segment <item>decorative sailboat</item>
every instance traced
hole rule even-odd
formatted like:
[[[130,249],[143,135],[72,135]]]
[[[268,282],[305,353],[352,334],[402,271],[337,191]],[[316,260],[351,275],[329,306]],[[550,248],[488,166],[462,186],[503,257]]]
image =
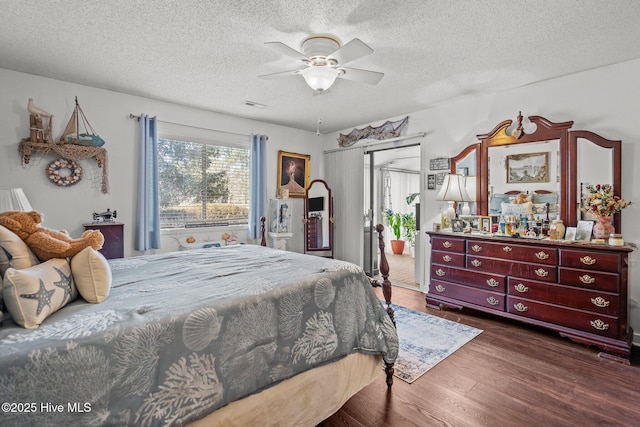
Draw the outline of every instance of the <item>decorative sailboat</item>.
[[[88,146],[99,147],[103,146],[105,142],[101,137],[97,135],[95,131],[89,123],[85,115],[80,106],[76,96],[75,101],[75,108],[69,121],[61,136],[60,142],[65,143]],[[84,133],[80,133],[80,123],[81,121],[85,131]]]

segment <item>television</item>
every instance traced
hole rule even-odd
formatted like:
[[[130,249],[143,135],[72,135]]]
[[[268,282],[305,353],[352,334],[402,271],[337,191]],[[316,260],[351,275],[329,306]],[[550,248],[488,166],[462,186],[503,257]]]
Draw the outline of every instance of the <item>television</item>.
[[[312,198],[308,198],[308,211],[311,212],[317,212],[324,211],[324,197],[316,197]]]

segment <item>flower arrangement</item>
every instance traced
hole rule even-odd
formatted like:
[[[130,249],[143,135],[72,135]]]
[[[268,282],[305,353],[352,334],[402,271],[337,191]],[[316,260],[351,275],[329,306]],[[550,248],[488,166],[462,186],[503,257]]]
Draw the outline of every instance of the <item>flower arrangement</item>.
[[[597,184],[595,185],[588,185],[586,188],[588,192],[582,210],[597,216],[604,217],[610,217],[633,203],[625,200],[619,196],[613,195],[613,190],[611,184]]]

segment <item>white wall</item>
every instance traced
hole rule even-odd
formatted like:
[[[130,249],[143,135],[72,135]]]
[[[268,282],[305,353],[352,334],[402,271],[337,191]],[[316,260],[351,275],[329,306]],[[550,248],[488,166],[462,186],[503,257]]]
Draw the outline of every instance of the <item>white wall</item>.
[[[640,164],[640,129],[637,124],[640,113],[640,85],[635,83],[640,72],[640,59],[626,62],[505,91],[489,96],[480,96],[438,107],[410,113],[407,134],[423,131],[428,133],[422,145],[422,230],[431,230],[433,221],[446,206],[443,202],[434,201],[436,191],[426,189],[425,174],[430,173],[427,159],[454,156],[470,144],[478,142],[476,135],[487,133],[503,120],[510,119],[515,121],[519,110],[524,116],[539,115],[556,122],[574,120],[573,130],[589,130],[609,139],[622,140],[623,165],[622,170],[622,197],[636,203],[622,211],[623,235],[626,241],[640,244],[640,223],[637,219],[640,213],[640,170],[636,165]],[[634,342],[640,345],[640,308],[633,306],[640,298],[640,249],[630,254],[630,295],[632,299],[631,324],[636,332]],[[429,263],[427,239],[421,239],[421,252],[428,255],[415,261],[423,263],[424,281],[422,285],[425,291],[429,280],[427,268]],[[338,132],[325,137],[325,150],[336,149]],[[382,119],[378,122],[362,124],[376,126],[387,120],[398,120],[406,115]],[[345,129],[341,133],[347,133],[353,129]],[[416,82],[416,87],[420,87],[421,82]]]
[[[133,234],[135,213],[138,122],[129,118],[130,113],[155,115],[161,120],[238,133],[268,135],[267,169],[267,191],[269,197],[276,197],[277,154],[279,150],[311,155],[311,179],[322,178],[322,147],[314,133],[187,107],[12,71],[0,68],[0,188],[22,187],[34,208],[45,215],[44,226],[54,229],[66,229],[73,236],[78,236],[83,230],[82,223],[91,221],[93,212],[102,212],[109,208],[118,212],[117,221],[125,223],[125,256],[138,254],[133,249]],[[50,182],[44,172],[46,165],[57,157],[33,154],[30,167],[22,168],[18,152],[18,141],[29,137],[29,115],[26,109],[28,98],[33,98],[36,105],[54,115],[53,124],[53,138],[58,139],[73,110],[75,95],[95,131],[105,140],[109,158],[110,193],[106,196],[93,186],[89,177],[98,169],[89,161],[80,161],[85,171],[83,179],[73,187],[61,188]],[[303,251],[302,199],[292,199],[294,235],[289,242],[288,249],[299,252]],[[189,230],[193,236],[217,240],[224,230],[205,229],[201,231]],[[163,251],[177,249],[179,244],[172,233],[163,237]],[[245,230],[234,230],[238,237],[246,237]]]

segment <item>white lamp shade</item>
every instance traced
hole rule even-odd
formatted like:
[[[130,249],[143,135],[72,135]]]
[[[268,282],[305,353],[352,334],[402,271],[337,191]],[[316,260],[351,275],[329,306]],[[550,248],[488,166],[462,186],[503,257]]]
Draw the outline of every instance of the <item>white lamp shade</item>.
[[[29,211],[33,210],[24,192],[21,188],[14,188],[10,189],[0,189],[0,212],[11,211]]]
[[[468,195],[468,199],[466,201],[472,202],[476,202],[477,197],[476,192],[477,194],[476,188],[477,190],[477,180],[475,176],[466,176],[465,179],[465,189]]]
[[[329,89],[333,84],[338,76],[339,72],[335,68],[327,66],[311,66],[301,71],[301,73],[308,85],[314,90],[323,91]]]
[[[451,201],[456,202],[469,200],[469,196],[465,188],[464,181],[464,175],[446,174],[443,184],[435,200]]]

